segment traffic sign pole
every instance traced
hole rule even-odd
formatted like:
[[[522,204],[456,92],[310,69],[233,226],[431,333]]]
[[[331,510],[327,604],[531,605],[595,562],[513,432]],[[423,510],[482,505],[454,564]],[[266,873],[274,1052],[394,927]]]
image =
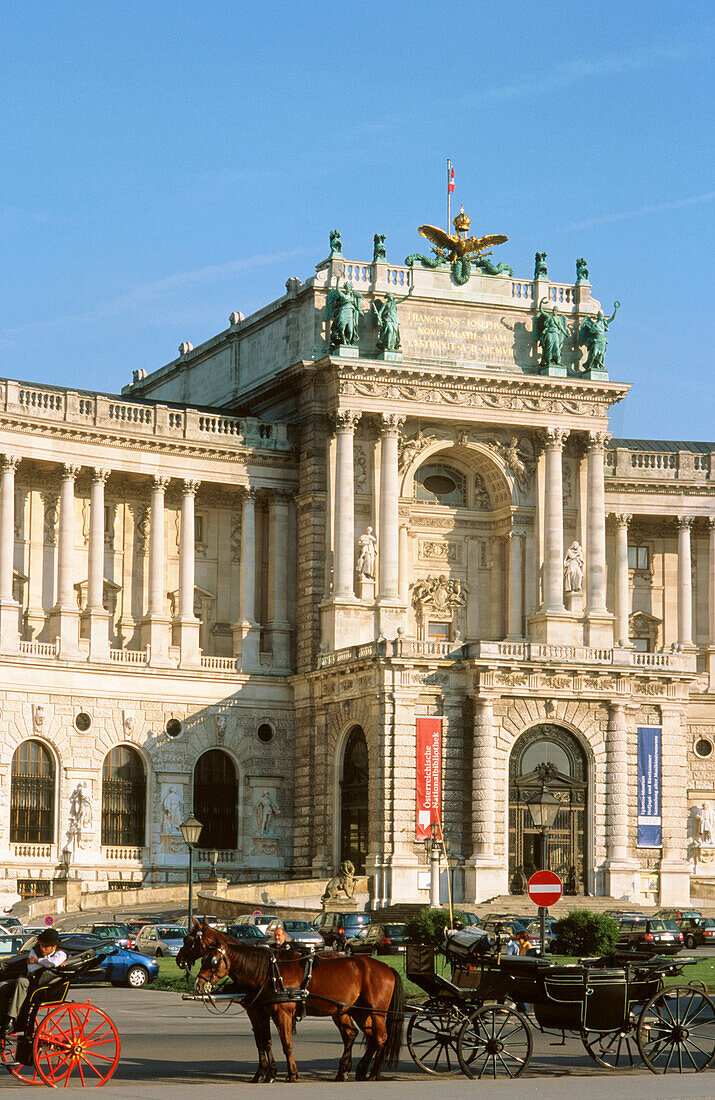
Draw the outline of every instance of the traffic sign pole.
[[[542,958],[545,954],[545,923],[546,907],[540,905],[539,909],[540,929],[540,954]]]
[[[545,918],[549,906],[554,904],[562,897],[563,887],[561,880],[557,874],[548,870],[542,870],[534,873],[530,878],[527,885],[527,892],[532,901],[538,906],[540,927],[540,950],[542,957],[545,953]]]

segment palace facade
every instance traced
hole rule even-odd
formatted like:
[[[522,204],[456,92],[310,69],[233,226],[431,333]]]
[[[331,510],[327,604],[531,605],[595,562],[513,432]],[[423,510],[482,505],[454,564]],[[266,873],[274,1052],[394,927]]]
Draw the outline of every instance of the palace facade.
[[[192,809],[204,826],[197,860],[234,878],[324,876],[346,858],[368,874],[374,904],[428,898],[425,845],[416,841],[416,725],[420,716],[442,719],[442,821],[458,897],[474,902],[522,888],[524,875],[548,863],[573,891],[670,904],[715,887],[715,443],[611,439],[608,413],[630,388],[587,359],[578,336],[601,308],[584,276],[574,285],[477,271],[460,283],[447,266],[402,265],[348,262],[338,246],[307,281],[289,278],[285,294],[248,318],[234,312],[225,331],[150,374],[139,370],[120,396],[0,381],[0,861],[7,891],[48,893],[63,864],[95,890],[185,880],[187,856],[178,825]],[[544,299],[563,327],[550,361],[534,329]],[[560,805],[548,834],[537,829],[528,805],[546,789]],[[655,774],[643,770],[642,731],[657,732]],[[390,293],[399,323],[387,340],[384,307]],[[338,309],[353,308],[354,334],[345,340]]]

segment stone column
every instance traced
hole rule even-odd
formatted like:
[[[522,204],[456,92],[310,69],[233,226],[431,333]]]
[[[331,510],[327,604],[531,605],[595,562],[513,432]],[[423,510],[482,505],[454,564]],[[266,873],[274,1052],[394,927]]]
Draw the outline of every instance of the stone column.
[[[5,454],[0,459],[0,650],[7,652],[17,651],[19,642],[19,606],[13,597],[13,590],[15,499],[15,473],[20,459],[13,455]]]
[[[609,709],[606,742],[605,824],[606,857],[605,868],[605,889],[607,895],[637,900],[639,889],[636,879],[638,863],[629,858],[628,848],[629,836],[629,794],[631,787],[629,783],[627,754],[628,738],[625,707],[622,703],[611,703]],[[634,813],[636,794],[634,786]]]
[[[569,433],[564,429],[548,428],[546,432],[545,457],[545,547],[544,574],[544,599],[543,606],[545,611],[564,612],[563,594],[563,479],[562,466],[564,445]]]
[[[383,414],[381,420],[381,468],[380,493],[379,587],[379,601],[399,602],[399,499],[398,444],[400,430],[404,422],[404,418],[391,414]]]
[[[678,530],[678,644],[688,648],[693,648],[692,629],[692,587],[691,564],[691,529],[693,522],[693,517],[686,516],[675,519]]]
[[[81,618],[84,636],[88,637],[90,649],[90,660],[108,661],[110,614],[104,607],[105,502],[105,485],[110,473],[108,469],[95,468],[92,472],[90,495],[90,519],[88,565],[87,603]]]
[[[354,432],[360,417],[360,413],[344,410],[336,413],[336,482],[335,505],[335,561],[333,595],[338,598],[354,600],[355,543],[354,524]]]
[[[153,476],[152,481],[149,558],[149,586],[148,613],[142,623],[141,636],[143,645],[150,645],[150,664],[167,665],[169,660],[169,649],[171,621],[166,612],[165,543],[165,493],[170,481],[169,477]]]
[[[708,598],[709,620],[708,632],[709,641],[707,655],[708,668],[710,680],[709,689],[711,693],[715,692],[715,517],[709,517],[708,521],[709,539],[708,582]]]
[[[409,581],[410,577],[409,558],[409,524],[405,522],[400,524],[399,531],[399,582],[398,584],[400,601],[406,605],[409,601]]]
[[[615,614],[616,618],[614,642],[618,645],[624,647],[630,646],[630,627],[628,541],[628,527],[633,515],[625,513],[615,514],[616,532],[615,565]]]
[[[185,479],[182,484],[180,535],[179,544],[179,586],[177,611],[173,623],[173,642],[180,647],[180,662],[182,667],[191,666],[200,666],[201,653],[199,644],[200,622],[194,612],[195,578],[195,497],[201,483],[196,480]]]
[[[522,597],[523,579],[523,555],[525,535],[523,531],[513,530],[507,535],[509,550],[509,589],[508,612],[508,631],[507,636],[509,640],[517,640],[523,638],[523,601]]]
[[[59,507],[58,566],[57,577],[57,600],[50,614],[50,636],[59,642],[59,656],[77,657],[79,652],[79,610],[74,587],[74,556],[75,552],[74,537],[75,480],[80,471],[80,465],[64,464],[62,468]]]
[[[234,643],[234,652],[240,656],[240,663],[242,671],[256,671],[260,669],[260,627],[255,617],[256,561],[256,529],[255,508],[257,491],[253,488],[243,488],[239,577],[240,599],[240,618],[233,627]]]
[[[288,617],[288,561],[293,549],[289,544],[289,505],[293,494],[274,489],[269,496],[269,573],[270,577],[267,628],[272,651],[274,671],[291,672],[291,627]]]
[[[588,533],[586,563],[587,610],[589,617],[607,615],[606,598],[606,541],[604,467],[605,446],[611,435],[602,431],[588,433],[587,460],[587,515]]]
[[[472,837],[472,854],[465,867],[465,901],[485,900],[505,892],[506,882],[503,861],[495,858],[494,849],[496,826],[495,785],[495,745],[493,700],[476,698],[474,702],[471,807]]]

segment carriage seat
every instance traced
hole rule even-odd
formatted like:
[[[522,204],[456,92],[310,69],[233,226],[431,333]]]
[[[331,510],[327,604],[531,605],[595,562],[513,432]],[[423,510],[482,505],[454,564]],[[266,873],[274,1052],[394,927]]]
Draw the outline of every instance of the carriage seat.
[[[531,956],[503,956],[500,961],[500,966],[502,970],[516,976],[521,976],[526,977],[534,974],[538,971],[551,968],[552,964],[547,960]]]

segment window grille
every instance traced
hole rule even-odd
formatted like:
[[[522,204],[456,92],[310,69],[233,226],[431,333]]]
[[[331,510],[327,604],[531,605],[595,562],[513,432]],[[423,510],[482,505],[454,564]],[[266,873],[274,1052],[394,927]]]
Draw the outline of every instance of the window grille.
[[[55,784],[54,765],[51,755],[39,741],[29,740],[19,745],[12,759],[11,785],[10,842],[15,843],[52,843],[54,828],[54,788]]]
[[[101,841],[102,845],[144,847],[145,839],[146,778],[143,763],[138,753],[130,747],[118,746],[111,750],[104,762],[102,777],[102,810]]]

